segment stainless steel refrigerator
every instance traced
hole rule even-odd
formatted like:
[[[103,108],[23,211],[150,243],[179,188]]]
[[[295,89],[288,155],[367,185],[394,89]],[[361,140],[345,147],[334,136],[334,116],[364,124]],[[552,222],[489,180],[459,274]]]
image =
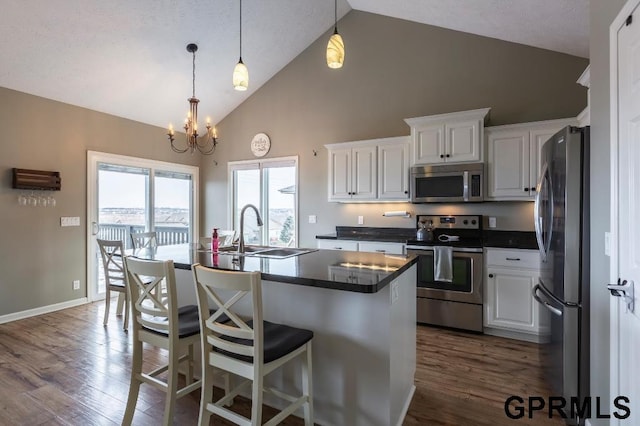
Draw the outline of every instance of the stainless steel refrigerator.
[[[571,398],[577,398],[580,403],[589,395],[589,187],[589,127],[580,128],[568,126],[557,133],[544,144],[541,153],[541,176],[538,183],[534,211],[535,229],[542,260],[542,272],[540,280],[533,290],[534,299],[550,312],[551,322],[550,342],[540,345],[542,362],[553,396],[563,396],[567,403],[565,412],[570,416]],[[577,414],[566,421],[570,424],[584,424],[584,419]]]

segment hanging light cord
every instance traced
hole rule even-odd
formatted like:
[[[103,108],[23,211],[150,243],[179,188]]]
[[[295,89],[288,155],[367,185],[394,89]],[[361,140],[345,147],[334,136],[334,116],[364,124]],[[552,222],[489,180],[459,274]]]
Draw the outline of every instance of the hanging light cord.
[[[239,59],[241,63],[242,61],[242,0],[240,0],[240,5],[239,18],[240,23],[239,24],[240,29],[239,42],[239,50],[240,54]]]
[[[334,34],[336,34],[338,33],[337,28],[337,0],[334,0]]]

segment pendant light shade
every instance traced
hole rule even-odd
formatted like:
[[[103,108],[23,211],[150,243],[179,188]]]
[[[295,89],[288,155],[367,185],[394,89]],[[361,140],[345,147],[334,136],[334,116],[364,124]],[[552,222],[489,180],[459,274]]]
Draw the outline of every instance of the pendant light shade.
[[[243,63],[241,57],[239,61],[236,65],[233,72],[233,85],[235,90],[242,91],[247,91],[249,81],[248,70],[245,64]]]
[[[242,91],[247,91],[249,82],[248,69],[242,60],[242,0],[239,1],[240,6],[239,17],[239,61],[236,65],[233,72],[233,85],[235,90]]]
[[[341,68],[343,65],[345,53],[344,44],[343,40],[339,33],[336,30],[328,42],[326,55],[327,63],[328,67],[334,69]]]
[[[337,29],[337,0],[334,0],[334,33],[330,38],[327,47],[326,55],[327,63],[328,67],[334,69],[341,68],[343,65],[345,54],[344,42]]]

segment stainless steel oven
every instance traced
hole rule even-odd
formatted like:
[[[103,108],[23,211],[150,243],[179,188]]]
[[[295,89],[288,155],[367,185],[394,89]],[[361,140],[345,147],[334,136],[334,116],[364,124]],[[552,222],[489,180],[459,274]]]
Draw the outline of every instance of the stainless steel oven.
[[[407,253],[418,255],[417,276],[417,319],[419,323],[424,323],[482,332],[483,328],[483,251],[481,239],[481,216],[418,216],[418,221],[430,220],[435,227],[433,241],[407,241]],[[435,258],[438,246],[451,247],[450,276],[445,280],[436,279],[437,262]]]

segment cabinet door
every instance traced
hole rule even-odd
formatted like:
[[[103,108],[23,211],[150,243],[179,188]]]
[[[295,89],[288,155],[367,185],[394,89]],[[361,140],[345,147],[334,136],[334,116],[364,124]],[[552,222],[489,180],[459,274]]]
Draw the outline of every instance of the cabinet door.
[[[540,305],[533,299],[532,290],[538,279],[538,272],[487,267],[487,281],[486,291],[487,297],[485,305],[485,326],[490,327],[507,329],[539,334],[539,325]]]
[[[351,183],[352,167],[351,148],[347,149],[335,149],[329,151],[329,201],[351,199]]]
[[[404,254],[404,244],[400,243],[371,242],[359,242],[358,246],[358,250],[362,252],[373,252],[389,254]]]
[[[488,197],[499,199],[528,199],[530,195],[530,184],[529,171],[530,165],[529,131],[510,131],[508,132],[487,132],[488,144]]]
[[[317,247],[320,249],[337,250],[358,251],[358,243],[357,241],[326,239],[318,239],[317,242]]]
[[[409,199],[409,153],[410,145],[408,141],[403,143],[383,144],[379,145],[378,150],[378,199],[383,200],[403,200],[405,201]]]
[[[453,122],[446,124],[445,149],[445,161],[450,162],[472,162],[481,160],[481,140],[480,129],[482,124],[480,120],[471,120],[467,121]]]
[[[535,188],[539,179],[541,170],[541,157],[540,153],[545,142],[552,137],[555,133],[561,129],[560,127],[548,127],[550,128],[545,128],[533,130],[530,133],[530,187],[532,188],[531,195],[535,197]]]
[[[413,164],[427,164],[440,163],[444,162],[445,148],[445,128],[444,124],[433,124],[416,127],[413,131]]]
[[[369,146],[371,147],[352,148],[352,186],[351,184],[352,199],[375,199],[377,196],[377,146]]]

